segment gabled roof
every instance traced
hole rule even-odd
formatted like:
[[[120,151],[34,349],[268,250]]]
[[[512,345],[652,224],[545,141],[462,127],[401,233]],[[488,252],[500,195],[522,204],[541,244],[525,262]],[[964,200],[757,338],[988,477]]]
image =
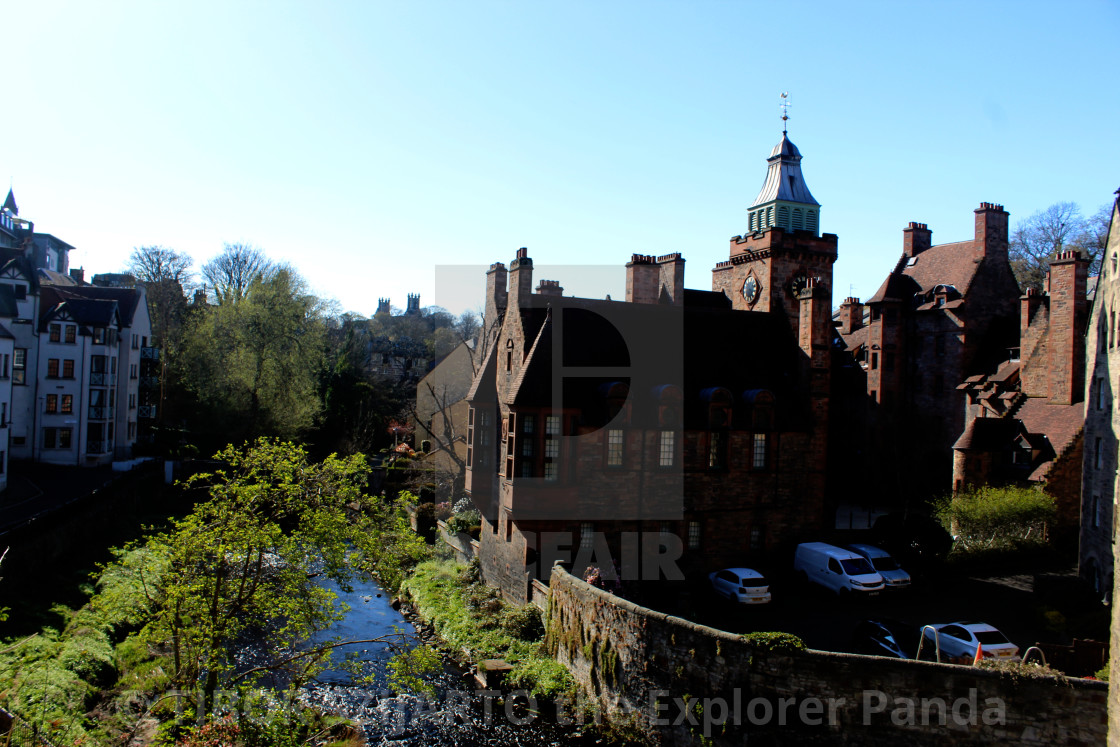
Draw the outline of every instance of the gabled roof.
[[[50,285],[61,299],[74,299],[107,300],[115,301],[118,305],[121,316],[121,323],[123,327],[131,327],[141,298],[141,291],[135,288],[89,286],[85,285],[75,286],[66,285],[62,286]],[[49,285],[44,281],[44,286]]]
[[[73,293],[73,289],[66,289],[55,286],[44,286],[42,290],[39,325],[40,331],[45,331],[48,323],[60,315],[65,314],[81,325],[91,327],[107,327],[114,324],[121,325],[121,318],[117,302],[109,299],[84,298]]]
[[[889,275],[877,292],[868,300],[869,304],[889,300],[904,300],[912,298],[916,293],[926,293],[941,285],[953,285],[962,295],[966,295],[978,268],[984,257],[983,245],[978,247],[971,240],[934,246],[907,260],[903,255],[897,269]]]

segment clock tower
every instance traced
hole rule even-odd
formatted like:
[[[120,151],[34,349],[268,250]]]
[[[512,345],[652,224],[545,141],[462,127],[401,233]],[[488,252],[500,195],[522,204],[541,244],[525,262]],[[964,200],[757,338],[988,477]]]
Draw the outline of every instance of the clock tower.
[[[819,204],[810,193],[802,173],[800,152],[783,130],[782,138],[769,155],[767,174],[762,188],[748,210],[748,231],[731,239],[729,260],[717,264],[713,271],[713,290],[726,293],[735,309],[780,313],[787,318],[795,332],[799,330],[801,315],[800,297],[811,287],[815,298],[827,294],[827,303],[831,302],[832,266],[837,256],[837,235],[819,233]]]

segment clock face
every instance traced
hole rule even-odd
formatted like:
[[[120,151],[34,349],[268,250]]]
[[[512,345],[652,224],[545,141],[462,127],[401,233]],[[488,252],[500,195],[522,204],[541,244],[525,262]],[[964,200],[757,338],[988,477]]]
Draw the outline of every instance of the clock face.
[[[805,288],[807,284],[807,276],[803,273],[794,274],[790,284],[791,291],[794,296],[798,296]]]
[[[760,294],[761,286],[758,280],[755,276],[751,275],[745,282],[742,291],[744,297],[748,304],[754,304],[757,300]]]

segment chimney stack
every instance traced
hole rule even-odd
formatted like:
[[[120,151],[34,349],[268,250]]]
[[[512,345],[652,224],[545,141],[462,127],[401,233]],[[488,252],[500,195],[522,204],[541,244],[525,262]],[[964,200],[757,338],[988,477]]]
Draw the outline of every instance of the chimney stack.
[[[515,307],[520,307],[526,303],[532,294],[532,276],[533,264],[527,253],[527,248],[523,247],[518,249],[516,257],[510,264],[509,278],[508,305]]]
[[[1073,404],[1082,400],[1085,370],[1084,333],[1088,308],[1086,293],[1089,260],[1075,250],[1060,251],[1050,264],[1049,277],[1050,302],[1049,307],[1049,397],[1052,404]]]
[[[1002,205],[984,202],[975,212],[975,228],[974,241],[977,246],[983,248],[985,258],[1007,261],[1009,244],[1008,221],[1009,214],[1005,211]]]
[[[859,298],[853,297],[849,297],[844,300],[840,307],[840,330],[841,334],[848,334],[863,327],[863,311],[864,307]]]
[[[928,249],[932,246],[931,241],[932,232],[928,228],[927,224],[914,222],[909,222],[908,227],[903,230],[904,236],[904,255],[908,257],[913,257]]]
[[[630,262],[626,263],[626,302],[634,303],[653,304],[658,303],[661,273],[654,256],[633,254]]]
[[[659,269],[659,281],[660,289],[658,295],[659,303],[666,295],[673,306],[683,306],[685,261],[680,253],[673,253],[656,257]]]
[[[559,281],[555,280],[548,280],[542,279],[539,283],[536,289],[536,294],[547,296],[563,296],[563,288],[559,285]]]

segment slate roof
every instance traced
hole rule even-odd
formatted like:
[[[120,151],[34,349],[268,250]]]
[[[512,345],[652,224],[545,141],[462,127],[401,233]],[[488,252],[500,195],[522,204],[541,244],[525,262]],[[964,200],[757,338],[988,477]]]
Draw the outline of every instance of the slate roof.
[[[123,327],[131,327],[141,296],[141,292],[135,288],[83,286],[67,286],[55,290],[63,298],[82,298],[92,300],[108,300],[115,301],[118,305],[121,316],[121,323]]]
[[[1028,433],[1045,435],[1055,452],[1055,456],[1063,451],[1074,439],[1084,426],[1084,403],[1069,405],[1050,404],[1046,398],[1031,398],[1026,400],[1016,412],[1015,417],[1022,422]],[[1048,462],[1039,466],[1031,476],[1031,480],[1038,480],[1045,476],[1052,462]]]
[[[866,303],[871,304],[889,299],[898,300],[909,300],[916,294],[929,292],[939,285],[953,285],[962,296],[967,295],[968,289],[984,256],[983,246],[977,246],[972,240],[934,246],[907,260],[905,256],[900,260],[898,268],[890,274],[879,289]]]
[[[63,288],[56,286],[44,286],[41,293],[39,327],[43,332],[49,322],[65,309],[80,325],[95,327],[107,327],[120,321],[118,305],[115,300],[108,299],[86,298],[76,294],[75,289]]]

